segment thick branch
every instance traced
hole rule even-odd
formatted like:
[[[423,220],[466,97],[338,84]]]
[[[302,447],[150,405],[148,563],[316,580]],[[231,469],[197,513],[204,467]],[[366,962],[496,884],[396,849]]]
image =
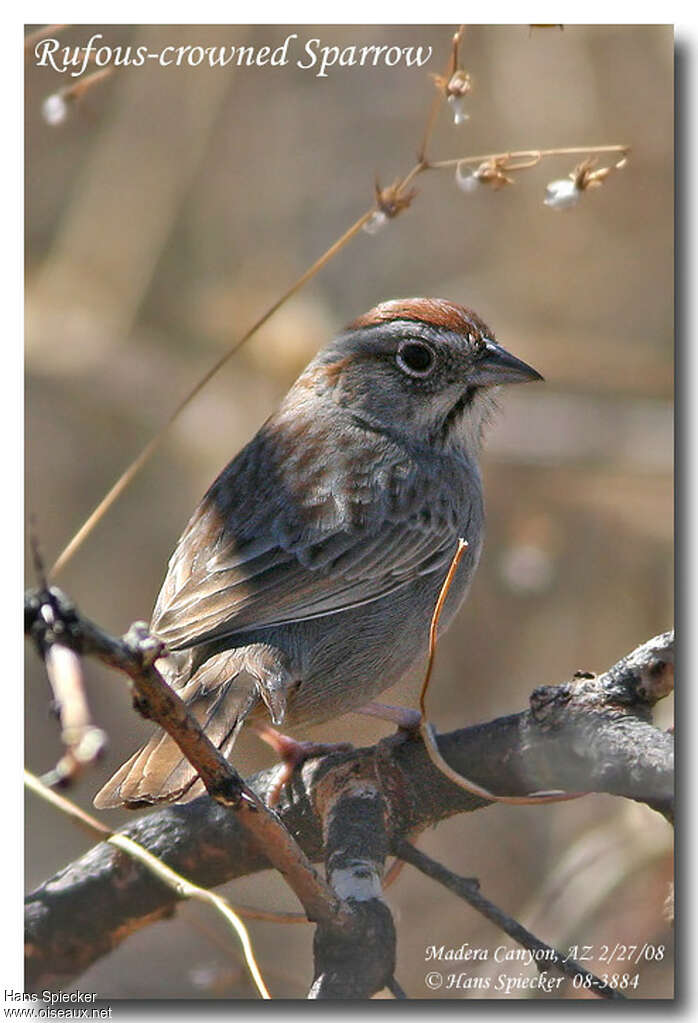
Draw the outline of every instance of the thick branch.
[[[308,997],[314,999],[368,998],[391,984],[395,967],[396,935],[391,912],[382,899],[382,879],[389,843],[387,824],[387,806],[380,787],[373,779],[357,776],[350,763],[327,773],[315,790],[315,804],[322,817],[327,880],[339,898],[351,905],[357,923],[354,934],[343,934],[318,925],[314,939],[314,979]]]
[[[207,736],[195,716],[174,690],[164,681],[154,663],[165,651],[163,642],[149,634],[144,624],[136,623],[127,635],[119,639],[112,637],[79,613],[61,591],[53,588],[28,595],[25,601],[25,630],[35,641],[42,655],[55,646],[65,647],[78,654],[94,656],[125,673],[131,681],[135,706],[142,715],[158,723],[175,741],[205,784],[208,794],[220,805],[233,812],[254,841],[262,848],[296,894],[310,920],[322,921],[329,927],[350,927],[351,915],[337,900],[330,889],[316,873],[296,843],[277,818],[246,784],[237,772]],[[42,611],[50,609],[48,618]]]

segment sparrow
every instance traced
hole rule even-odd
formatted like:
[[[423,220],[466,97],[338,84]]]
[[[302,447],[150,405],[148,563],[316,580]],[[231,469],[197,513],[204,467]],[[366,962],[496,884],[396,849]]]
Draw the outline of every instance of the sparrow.
[[[544,379],[537,371],[499,345],[491,329],[470,309],[443,299],[415,298],[386,301],[352,322],[316,355],[260,430],[217,477],[194,512],[175,549],[152,616],[151,632],[166,644],[167,652],[156,664],[227,758],[244,723],[264,731],[268,724],[298,729],[362,709],[426,655],[431,615],[460,538],[468,541],[440,615],[440,630],[447,628],[467,594],[481,555],[485,519],[479,462],[484,430],[492,415],[500,385]],[[93,802],[99,808],[188,801],[204,791],[200,780],[173,740],[160,729],[105,784]]]

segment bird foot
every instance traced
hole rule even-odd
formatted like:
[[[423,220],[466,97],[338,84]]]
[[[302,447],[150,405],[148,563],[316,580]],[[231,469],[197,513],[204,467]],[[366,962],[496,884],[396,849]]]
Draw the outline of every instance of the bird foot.
[[[279,732],[271,727],[262,725],[253,727],[255,731],[262,740],[272,747],[281,760],[280,768],[278,776],[267,796],[267,804],[272,807],[277,804],[284,786],[290,781],[295,770],[309,759],[337,752],[350,752],[353,748],[351,743],[321,743],[309,741],[301,742]]]

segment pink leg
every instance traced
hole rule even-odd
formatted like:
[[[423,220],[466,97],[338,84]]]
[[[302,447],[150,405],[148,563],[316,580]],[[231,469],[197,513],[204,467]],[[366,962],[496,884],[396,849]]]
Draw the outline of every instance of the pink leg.
[[[272,747],[282,762],[282,766],[279,776],[269,793],[267,802],[269,806],[274,806],[278,803],[282,789],[290,780],[295,769],[303,764],[306,760],[336,752],[349,752],[354,747],[349,743],[330,743],[300,742],[286,735],[267,725],[253,725],[254,730],[262,740]]]
[[[409,708],[388,705],[375,701],[371,701],[353,713],[375,717],[388,721],[398,726],[402,731],[413,732],[418,731],[421,720],[419,711]]]

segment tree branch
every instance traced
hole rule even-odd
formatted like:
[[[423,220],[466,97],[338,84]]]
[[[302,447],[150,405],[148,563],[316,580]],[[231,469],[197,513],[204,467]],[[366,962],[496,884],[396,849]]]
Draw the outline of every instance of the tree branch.
[[[353,764],[349,763],[326,774],[314,790],[314,803],[322,818],[327,880],[339,898],[351,905],[358,922],[357,934],[344,934],[318,925],[314,940],[314,979],[308,997],[312,999],[368,998],[391,984],[395,968],[396,934],[390,910],[382,900],[382,881],[389,842],[387,819],[388,808],[380,787],[373,778],[357,775]]]
[[[667,633],[648,642],[598,677],[583,674],[559,686],[543,686],[533,691],[530,710],[439,736],[439,750],[453,768],[494,792],[513,794],[556,788],[610,793],[643,802],[671,819],[673,812],[673,735],[656,729],[650,722],[652,705],[670,690],[673,673],[673,634]],[[35,990],[73,978],[135,931],[175,911],[176,896],[110,846],[102,842],[27,897],[27,987]],[[488,803],[458,788],[433,766],[420,740],[393,736],[371,747],[308,761],[282,794],[277,816],[312,863],[323,859],[323,804],[330,783],[342,790],[348,778],[369,780],[379,788],[385,801],[391,843],[461,812],[472,812]],[[205,796],[188,804],[157,809],[121,830],[199,885],[210,887],[271,867],[271,860],[234,815]],[[261,771],[245,784],[262,801],[274,785],[276,769]]]
[[[165,651],[164,643],[149,634],[143,622],[134,624],[127,635],[119,639],[110,636],[78,612],[61,591],[53,587],[29,594],[25,602],[25,630],[35,641],[42,656],[56,645],[83,655],[92,655],[125,673],[131,681],[135,707],[143,716],[156,722],[172,737],[199,775],[212,799],[235,814],[251,837],[265,852],[296,894],[310,920],[322,921],[329,927],[350,927],[351,916],[317,874],[296,843],[267,805],[245,783],[238,773],[210,740],[193,714],[177,694],[164,680],[154,664]]]

